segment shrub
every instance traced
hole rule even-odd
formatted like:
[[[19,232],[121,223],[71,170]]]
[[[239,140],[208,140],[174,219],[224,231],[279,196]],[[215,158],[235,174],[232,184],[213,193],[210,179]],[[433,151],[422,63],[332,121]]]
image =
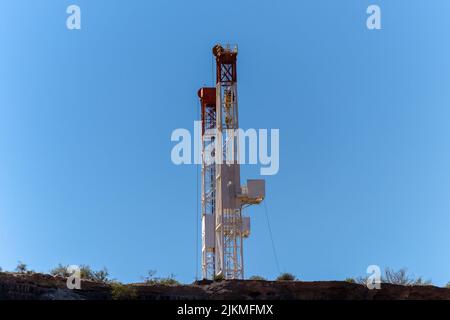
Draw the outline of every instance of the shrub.
[[[163,277],[158,279],[158,284],[162,285],[171,286],[180,285],[180,283],[175,279],[175,275],[173,274],[172,274],[165,278]]]
[[[366,286],[367,284],[368,276],[364,276],[366,277],[358,277],[354,279],[355,283]]]
[[[348,278],[344,280],[346,281],[344,282],[352,283],[356,283],[356,280],[352,278]]]
[[[16,265],[15,271],[18,273],[26,273],[28,272],[27,265],[24,263],[20,261],[19,260],[17,267]]]
[[[102,269],[97,271],[93,271],[92,279],[95,281],[100,282],[101,282],[105,283],[109,281],[109,273],[106,267],[105,267]]]
[[[93,272],[90,266],[88,265],[81,265],[80,268],[81,277],[82,279],[93,280],[94,276]]]
[[[393,284],[397,285],[410,286],[425,286],[432,285],[431,280],[425,280],[421,277],[415,278],[409,275],[406,268],[402,268],[397,271],[390,268],[385,268],[384,274],[381,278],[381,283]],[[356,283],[363,285],[367,285],[368,276],[356,278]]]
[[[113,300],[132,300],[137,299],[137,292],[135,288],[129,285],[125,285],[118,282],[115,282],[111,284],[111,295]]]
[[[163,277],[159,278],[160,277],[155,277],[156,271],[154,270],[149,270],[146,276],[143,277],[145,283],[149,285],[162,285],[169,286],[180,285],[180,283],[175,279],[175,275],[173,274],[172,274],[167,277]]]
[[[295,281],[296,279],[295,275],[294,275],[290,273],[287,272],[280,274],[277,278],[276,280],[279,281]]]
[[[149,270],[146,276],[142,277],[145,283],[151,285],[156,284],[157,280],[156,276],[155,278],[156,271],[154,270]]]
[[[448,282],[446,286],[446,288],[450,289],[450,282]]]
[[[81,278],[84,279],[91,280],[91,281],[107,283],[109,280],[108,275],[109,277],[109,273],[107,269],[108,268],[103,268],[102,270],[96,271],[92,269],[89,265],[82,265],[80,266]]]
[[[408,275],[407,269],[405,268],[400,269],[397,271],[392,270],[394,269],[386,268],[385,271],[384,277],[382,277],[382,283],[387,283],[391,284],[407,286],[422,285],[431,285],[431,281],[429,280],[424,280],[420,277],[416,279]]]
[[[417,286],[431,286],[432,284],[431,280],[423,280],[422,276],[417,279],[413,281],[412,285]]]
[[[410,285],[413,281],[414,280],[410,279],[405,268],[403,268],[397,271],[392,270],[394,269],[386,268],[384,277],[381,282],[399,285]]]
[[[214,275],[213,280],[215,281],[219,281],[217,282],[225,280],[224,276],[221,274],[217,275]]]
[[[70,275],[67,271],[68,267],[61,264],[58,264],[58,266],[51,270],[50,269],[50,274],[54,276],[67,277],[71,276]]]
[[[86,265],[80,265],[80,274],[82,279],[90,280],[97,282],[107,283],[111,280],[107,277],[109,277],[109,273],[106,267],[98,271],[92,270],[90,266]],[[68,277],[71,275],[68,271],[69,266],[60,264],[49,272],[54,276]]]
[[[252,276],[248,279],[251,280],[255,280],[266,281],[266,279],[264,277],[256,275]]]

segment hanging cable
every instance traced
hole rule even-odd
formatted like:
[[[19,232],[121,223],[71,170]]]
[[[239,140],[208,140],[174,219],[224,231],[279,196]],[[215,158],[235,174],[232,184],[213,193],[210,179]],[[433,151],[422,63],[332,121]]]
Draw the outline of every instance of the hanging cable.
[[[273,253],[277,269],[278,274],[281,274],[278,258],[274,241],[271,227],[269,219],[268,211],[266,203],[267,200],[264,200],[263,202],[265,213],[267,224],[271,241]]]

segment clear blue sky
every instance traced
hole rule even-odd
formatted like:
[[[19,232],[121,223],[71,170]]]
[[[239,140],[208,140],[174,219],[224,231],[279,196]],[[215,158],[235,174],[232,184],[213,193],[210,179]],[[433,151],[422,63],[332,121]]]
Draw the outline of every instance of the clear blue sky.
[[[388,1],[373,0],[243,1],[197,1],[10,0],[0,2],[0,267],[12,270],[20,259],[36,270],[45,271],[58,264],[89,264],[95,268],[108,267],[113,277],[126,282],[139,281],[148,269],[156,269],[161,277],[173,273],[182,281],[191,282],[195,275],[195,251],[196,167],[172,165],[170,133],[176,128],[191,128],[198,112],[197,88],[211,84],[211,47],[218,42],[238,43],[240,123],[243,128],[280,128],[280,172],[267,178],[267,203],[281,269],[294,273],[302,280],[328,280],[363,275],[371,263],[395,268],[408,267],[412,275],[422,275],[440,286],[450,281],[450,90],[450,2],[446,0]],[[263,206],[248,209],[252,219],[252,235],[245,243],[246,275],[277,276]],[[382,31],[369,31],[366,27],[366,7],[374,3],[382,6]],[[68,31],[65,26],[67,5],[78,4],[82,11],[82,31]],[[242,178],[258,178],[259,166],[245,166]]]

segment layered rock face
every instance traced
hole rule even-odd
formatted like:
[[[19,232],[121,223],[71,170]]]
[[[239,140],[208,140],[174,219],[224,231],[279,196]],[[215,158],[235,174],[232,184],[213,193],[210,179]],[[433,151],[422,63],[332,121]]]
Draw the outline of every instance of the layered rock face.
[[[108,285],[86,281],[82,281],[82,290],[69,290],[66,283],[67,281],[65,278],[35,273],[31,274],[0,273],[0,300],[102,300],[111,298],[110,289]]]
[[[220,282],[200,281],[190,285],[166,286],[158,285],[130,284],[136,294],[135,298],[141,300],[206,300],[210,299],[241,300],[374,300],[450,300],[450,289],[428,286],[402,286],[383,284],[381,290],[369,290],[364,286],[351,283],[335,281],[318,282],[282,281],[233,280]],[[110,285],[88,281],[82,281],[81,290],[71,290],[67,288],[65,278],[39,274],[24,274],[0,273],[0,300],[108,300],[113,298]]]

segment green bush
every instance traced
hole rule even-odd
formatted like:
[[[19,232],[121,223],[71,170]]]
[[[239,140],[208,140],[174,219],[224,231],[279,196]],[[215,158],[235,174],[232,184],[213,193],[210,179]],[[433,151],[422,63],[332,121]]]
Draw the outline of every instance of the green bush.
[[[80,270],[81,278],[87,280],[98,282],[107,283],[111,280],[107,277],[109,277],[109,273],[106,267],[102,269],[97,271],[93,270],[90,266],[86,265],[81,265]],[[70,273],[68,271],[69,266],[60,264],[49,272],[54,276],[69,277]]]
[[[352,278],[348,278],[344,280],[346,281],[344,282],[352,283],[356,283],[356,280]]]
[[[94,278],[94,272],[89,265],[81,265],[80,267],[81,277],[82,279],[93,280]]]
[[[137,293],[136,288],[133,287],[129,285],[125,285],[118,282],[115,282],[111,284],[111,295],[113,300],[132,300],[137,299]]]
[[[221,281],[225,280],[224,276],[221,274],[219,275],[214,275],[213,280],[216,281]]]
[[[180,282],[178,282],[173,274],[172,273],[169,277],[161,278],[158,279],[158,284],[163,285],[169,286],[173,286],[180,285]]]
[[[171,286],[180,285],[180,282],[177,281],[174,274],[172,274],[167,277],[155,277],[156,271],[154,270],[149,270],[146,276],[144,277],[143,278],[145,283],[149,285],[160,285]]]
[[[58,266],[51,270],[50,269],[50,274],[54,276],[67,277],[71,276],[70,275],[67,271],[68,267],[61,264],[58,264]]]
[[[294,275],[290,273],[286,272],[281,274],[277,277],[277,279],[275,280],[280,281],[293,281],[297,280],[295,276],[296,275]]]
[[[93,271],[93,273],[92,277],[93,281],[101,282],[105,283],[109,282],[109,273],[107,269],[107,268],[104,267],[103,269],[97,271]]]

